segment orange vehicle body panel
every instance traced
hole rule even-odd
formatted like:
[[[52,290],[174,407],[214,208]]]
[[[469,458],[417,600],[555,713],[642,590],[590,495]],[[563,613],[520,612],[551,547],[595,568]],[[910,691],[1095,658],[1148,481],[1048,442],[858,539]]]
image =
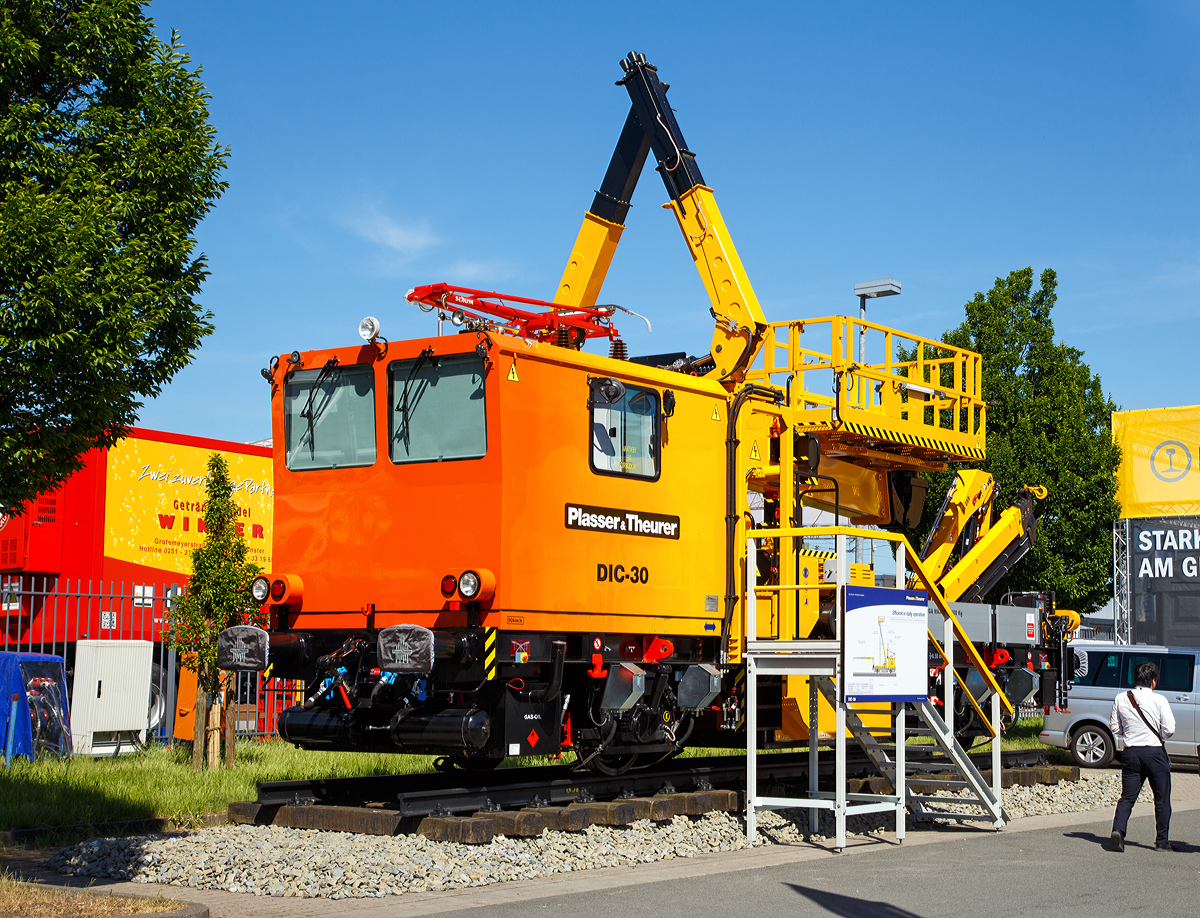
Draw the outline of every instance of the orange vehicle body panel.
[[[442,576],[482,567],[496,576],[495,596],[480,605],[478,624],[502,629],[719,635],[718,597],[724,592],[722,529],[711,524],[724,515],[726,391],[716,383],[638,364],[493,334],[485,376],[486,455],[480,459],[394,464],[388,453],[394,394],[388,392],[388,366],[432,346],[437,357],[472,351],[478,339],[469,333],[391,343],[382,357],[372,348],[346,348],[304,354],[303,369],[315,368],[336,355],[340,368],[358,362],[374,364],[376,459],[370,467],[292,471],[287,468],[283,385],[273,391],[276,499],[275,572],[300,574],[304,581],[303,600],[289,611],[289,626],[298,629],[363,628],[367,609],[373,610],[376,629],[403,622],[433,627],[466,627],[468,614],[440,593]],[[654,481],[592,471],[588,376],[614,376],[625,384],[675,392],[675,413],[662,421],[659,478]],[[565,527],[567,503],[679,517],[679,539]],[[648,583],[597,579],[601,565],[646,568]]]

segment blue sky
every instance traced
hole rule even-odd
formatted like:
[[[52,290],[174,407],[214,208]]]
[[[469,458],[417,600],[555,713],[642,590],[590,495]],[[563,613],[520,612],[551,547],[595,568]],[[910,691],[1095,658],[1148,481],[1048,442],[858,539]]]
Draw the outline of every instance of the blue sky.
[[[853,282],[894,275],[905,292],[870,308],[874,320],[933,337],[961,321],[963,303],[999,276],[1028,265],[1058,270],[1057,336],[1078,348],[1123,409],[1200,403],[1195,353],[1200,326],[1200,7],[1190,3],[523,4],[267,3],[156,1],[148,8],[163,36],[176,29],[212,94],[211,117],[230,153],[229,190],[197,232],[212,272],[201,299],[218,326],[195,361],[141,411],[142,426],[248,442],[270,433],[268,388],[257,372],[274,353],[355,342],[358,319],[375,314],[391,340],[433,334],[435,321],[402,300],[406,289],[439,280],[549,299],[630,106],[617,61],[634,49],[659,67],[685,137],[718,201],[769,320],[858,311]],[[706,296],[671,215],[658,176],[646,168],[602,297],[651,317],[653,336],[634,319],[620,323],[632,353],[706,352],[712,329]]]

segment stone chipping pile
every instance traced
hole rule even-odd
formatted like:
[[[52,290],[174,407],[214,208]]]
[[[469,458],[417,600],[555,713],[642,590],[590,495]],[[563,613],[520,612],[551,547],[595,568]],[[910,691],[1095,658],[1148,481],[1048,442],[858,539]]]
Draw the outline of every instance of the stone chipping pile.
[[[742,816],[714,811],[701,817],[678,816],[660,823],[643,820],[626,827],[591,826],[581,834],[547,830],[534,839],[497,836],[487,846],[432,841],[419,835],[384,837],[267,826],[232,825],[179,834],[93,839],[61,850],[48,864],[60,873],[279,897],[366,898],[485,885],[603,867],[627,865],[748,848]],[[1119,775],[1084,776],[1080,781],[1050,786],[1015,786],[1002,792],[1005,807],[1012,818],[1046,813],[1073,812],[1114,806],[1121,792]],[[807,810],[760,811],[758,845],[821,841],[833,834],[832,816],[824,811],[816,833],[807,835]],[[883,813],[849,818],[849,835],[894,830],[894,817]],[[945,793],[948,808],[953,808],[953,794]],[[920,829],[910,815],[909,829]],[[1148,788],[1140,799],[1150,800]]]

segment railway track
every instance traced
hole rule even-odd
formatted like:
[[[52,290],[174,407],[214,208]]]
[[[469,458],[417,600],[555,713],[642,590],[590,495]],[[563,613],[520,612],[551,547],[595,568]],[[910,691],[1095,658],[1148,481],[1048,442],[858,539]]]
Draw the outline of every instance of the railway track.
[[[256,801],[230,805],[230,815],[238,822],[270,823],[380,834],[415,830],[424,818],[530,810],[548,812],[552,809],[608,801],[659,799],[665,796],[708,795],[717,792],[741,794],[745,788],[746,764],[744,754],[677,759],[617,776],[599,776],[564,765],[506,768],[483,774],[457,770],[423,774],[260,782]],[[758,762],[759,791],[782,796],[808,787],[808,752],[760,755]],[[943,756],[911,745],[906,751],[907,773],[911,776],[944,772],[952,767]],[[1025,769],[1044,764],[1044,751],[1035,749],[1001,753],[1003,769]],[[877,774],[866,755],[849,755],[848,776],[865,780]],[[819,780],[832,779],[833,759],[819,763]],[[990,768],[990,752],[971,756],[981,769]]]

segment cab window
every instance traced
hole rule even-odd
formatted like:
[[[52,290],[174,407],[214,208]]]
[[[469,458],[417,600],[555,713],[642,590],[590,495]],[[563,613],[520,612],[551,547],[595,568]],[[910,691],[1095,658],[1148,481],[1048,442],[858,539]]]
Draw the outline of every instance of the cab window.
[[[487,452],[487,436],[483,358],[475,353],[436,356],[430,352],[423,352],[415,358],[393,362],[389,367],[389,400],[391,404],[390,440],[390,459],[395,463],[435,462],[482,458]]]
[[[655,390],[627,386],[619,396],[603,398],[592,397],[590,466],[594,472],[656,481],[660,473],[659,431],[660,427],[659,395]]]
[[[321,368],[294,371],[286,378],[284,395],[286,458],[287,468],[293,471],[368,466],[376,461],[376,445],[373,368],[368,365],[335,366],[332,362]]]

